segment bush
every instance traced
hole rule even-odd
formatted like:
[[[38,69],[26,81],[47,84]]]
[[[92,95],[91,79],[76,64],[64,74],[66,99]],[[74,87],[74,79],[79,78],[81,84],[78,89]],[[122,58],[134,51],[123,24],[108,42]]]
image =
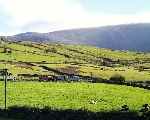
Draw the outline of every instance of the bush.
[[[110,78],[111,81],[118,83],[124,83],[125,81],[125,77],[119,74],[116,74],[111,77]]]
[[[139,66],[138,69],[139,72],[144,71],[144,66]]]

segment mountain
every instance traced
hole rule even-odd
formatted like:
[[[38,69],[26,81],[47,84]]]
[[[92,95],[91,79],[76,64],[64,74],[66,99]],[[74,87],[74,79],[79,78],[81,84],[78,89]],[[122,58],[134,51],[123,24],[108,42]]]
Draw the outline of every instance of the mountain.
[[[122,50],[127,50],[140,51],[149,52],[150,50],[150,23],[143,23],[141,24],[132,24],[120,25],[110,26],[91,28],[78,29],[66,30],[58,31],[46,33],[41,33],[31,32],[23,33],[7,37],[11,40],[20,41],[25,41],[44,42],[57,42],[73,44],[84,44],[91,45],[99,47],[106,48]]]

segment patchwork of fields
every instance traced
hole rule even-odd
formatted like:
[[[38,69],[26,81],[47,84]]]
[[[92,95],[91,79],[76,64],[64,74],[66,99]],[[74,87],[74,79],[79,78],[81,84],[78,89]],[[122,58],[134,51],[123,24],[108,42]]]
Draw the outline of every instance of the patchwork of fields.
[[[150,80],[150,54],[148,53],[140,53],[125,51],[114,51],[109,49],[97,48],[89,46],[79,45],[74,45],[54,44],[50,44],[23,42],[5,42],[1,44],[0,45],[0,69],[7,68],[12,75],[16,77],[20,74],[26,74],[35,75],[33,74],[42,75],[56,75],[59,73],[49,70],[45,69],[40,66],[45,66],[55,70],[60,71],[65,73],[69,73],[77,75],[87,76],[91,76],[104,79],[109,79],[112,75],[116,74],[120,74],[124,76],[126,80],[145,81],[143,80],[147,81]],[[12,52],[7,52],[7,48],[10,51]]]
[[[79,45],[69,45],[53,43],[49,44],[39,43],[23,42],[19,42],[1,41],[0,48],[0,69],[4,69],[7,68],[9,75],[13,77],[15,81],[8,81],[7,86],[7,107],[15,106],[15,105],[19,107],[28,106],[23,110],[29,110],[28,108],[33,108],[41,109],[45,110],[45,107],[51,108],[49,109],[53,114],[56,109],[60,112],[64,110],[78,111],[83,110],[85,113],[87,110],[94,113],[99,112],[106,112],[119,111],[123,108],[120,107],[126,104],[131,112],[135,112],[139,111],[144,104],[150,104],[150,97],[149,90],[145,90],[150,88],[150,53],[145,53],[126,51],[116,51],[109,49],[100,48],[96,48],[91,46]],[[125,79],[124,83],[130,86],[108,84],[102,83],[91,83],[85,81],[90,80],[98,80],[94,82],[102,82],[103,80],[107,83],[110,78],[117,74],[122,75]],[[1,73],[0,90],[3,92],[0,92],[0,108],[3,109],[4,107],[4,87],[3,76]],[[63,82],[52,82],[54,77],[61,77],[65,75],[65,78],[59,80]],[[78,82],[71,82],[71,79],[77,79]],[[77,78],[68,78],[72,75]],[[31,109],[31,111],[35,114],[33,110]],[[13,108],[17,110],[17,107]],[[49,79],[46,78],[48,75]],[[10,111],[9,107],[7,110]],[[86,114],[90,115],[88,112]],[[80,80],[78,80],[79,76]]]

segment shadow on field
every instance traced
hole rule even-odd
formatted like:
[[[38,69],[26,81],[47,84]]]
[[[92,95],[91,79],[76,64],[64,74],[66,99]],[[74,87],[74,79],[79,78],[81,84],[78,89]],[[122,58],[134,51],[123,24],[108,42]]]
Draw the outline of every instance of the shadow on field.
[[[109,112],[92,112],[85,110],[70,110],[72,109],[64,110],[60,110],[54,109],[56,110],[46,107],[42,109],[37,108],[25,107],[11,106],[13,107],[9,107],[7,110],[1,109],[0,110],[0,116],[4,118],[9,118],[17,120],[144,120],[138,118],[138,114],[135,112],[119,112],[115,111]]]

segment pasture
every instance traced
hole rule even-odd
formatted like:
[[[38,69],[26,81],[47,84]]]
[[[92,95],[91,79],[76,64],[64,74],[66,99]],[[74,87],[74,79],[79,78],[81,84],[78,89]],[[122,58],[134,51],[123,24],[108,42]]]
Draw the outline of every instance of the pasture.
[[[33,74],[44,75],[58,75],[54,71],[48,70],[40,66],[45,66],[53,69],[56,70],[69,73],[72,69],[69,70],[68,68],[77,68],[74,74],[76,74],[86,76],[91,76],[91,74],[95,77],[99,78],[108,79],[113,75],[115,74],[119,74],[123,75],[126,79],[126,80],[141,81],[146,81],[150,80],[150,54],[148,53],[142,53],[127,51],[120,51],[101,48],[91,47],[93,46],[79,45],[73,45],[55,44],[53,43],[49,44],[25,42],[10,42],[6,41],[4,45],[2,43],[0,46],[0,69],[7,68],[10,73],[12,73],[12,75],[16,77],[20,74],[28,74],[35,75]],[[11,53],[4,52],[4,48],[11,50]]]
[[[12,109],[12,119],[17,117],[13,115],[13,109],[18,110],[18,116],[20,116],[19,110],[23,109],[29,112],[31,116],[36,116],[32,108],[39,109],[44,111],[46,110],[56,115],[63,119],[63,116],[61,116],[61,112],[65,111],[64,112],[68,117],[77,113],[84,112],[78,116],[81,118],[82,114],[85,114],[85,116],[89,116],[89,114],[97,114],[95,117],[99,118],[98,115],[102,116],[98,112],[102,113],[103,112],[109,113],[113,116],[112,111],[121,111],[121,106],[125,105],[129,106],[130,112],[136,112],[140,110],[143,104],[150,104],[150,97],[149,90],[144,89],[135,87],[120,85],[116,85],[100,83],[88,83],[86,78],[94,79],[95,78],[99,81],[105,79],[106,81],[110,79],[113,75],[118,74],[123,76],[127,82],[136,82],[138,81],[143,83],[142,86],[146,83],[148,88],[150,77],[150,53],[135,52],[129,51],[121,51],[94,47],[90,46],[82,45],[67,45],[54,43],[48,44],[41,43],[21,42],[16,42],[4,41],[6,42],[0,45],[0,69],[8,68],[8,73],[13,77],[15,81],[8,81],[7,86],[7,103],[8,111]],[[4,107],[4,82],[0,80],[0,108],[3,109]],[[49,82],[44,82],[44,80],[47,76],[51,78],[62,77],[63,75],[68,77],[68,84],[65,80],[61,80],[64,82],[51,82],[52,80],[48,80]],[[81,77],[81,80],[78,80],[78,82],[71,82],[69,75],[77,76],[75,78]],[[19,108],[15,107],[11,109],[11,106],[18,106]],[[26,115],[21,113],[22,117],[25,117]],[[67,115],[68,109],[71,114]],[[48,106],[49,110],[44,108]],[[125,118],[120,116],[120,118]],[[0,77],[2,78],[2,74]],[[5,110],[4,113],[5,116]]]
[[[61,82],[56,83],[50,82],[51,83],[39,82],[8,82],[7,87],[7,103],[8,107],[16,105],[19,106],[27,106],[40,108],[44,108],[45,106],[49,107],[53,109],[58,109],[62,110],[69,109],[76,110],[80,109],[87,110],[94,112],[103,111],[115,111],[120,110],[122,105],[128,105],[131,111],[138,111],[144,103],[145,104],[150,104],[150,100],[149,102],[150,97],[149,90],[147,90],[139,88],[135,88],[127,86],[116,85],[112,85],[100,83],[94,83],[96,84],[88,83],[59,83]],[[4,106],[4,83],[0,81],[0,107],[3,108]]]

